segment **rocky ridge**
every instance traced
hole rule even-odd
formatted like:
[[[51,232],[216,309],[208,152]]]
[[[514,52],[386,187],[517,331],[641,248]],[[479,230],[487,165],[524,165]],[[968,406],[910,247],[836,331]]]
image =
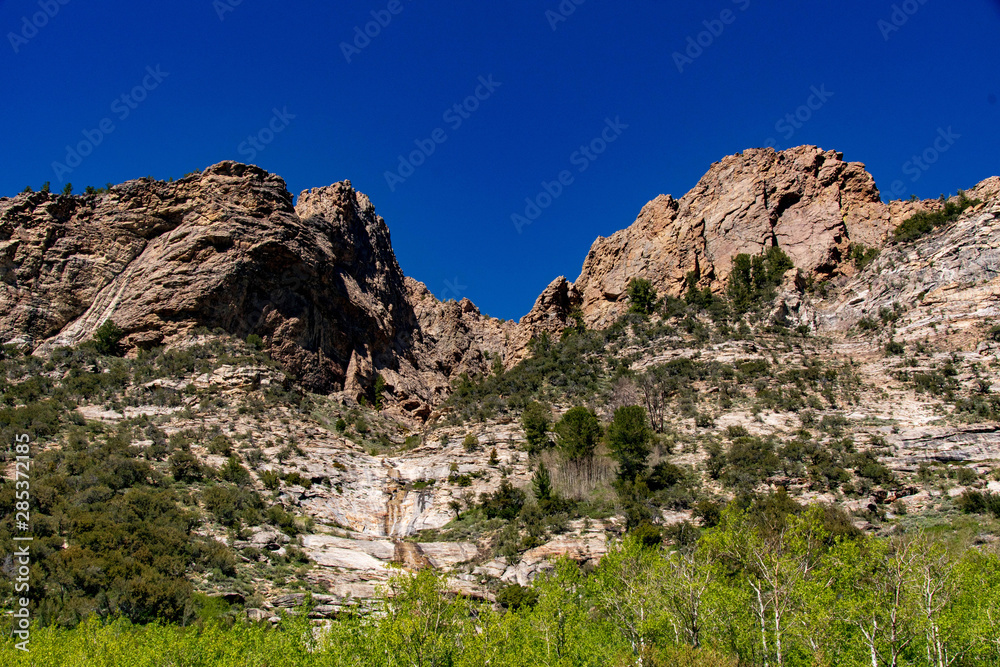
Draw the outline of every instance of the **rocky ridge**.
[[[134,350],[172,343],[198,327],[263,338],[270,352],[304,388],[373,400],[376,375],[382,377],[388,402],[400,417],[426,421],[458,375],[486,373],[497,358],[507,369],[527,356],[530,339],[542,332],[558,334],[578,316],[590,328],[608,327],[627,307],[627,285],[634,276],[649,279],[660,294],[680,295],[691,271],[700,285],[722,290],[734,255],[759,252],[777,243],[803,274],[825,278],[854,273],[843,259],[852,243],[881,246],[890,230],[913,211],[935,206],[933,202],[882,203],[875,183],[862,164],[845,162],[841,153],[804,146],[777,153],[771,149],[752,149],[716,162],[693,190],[679,200],[665,194],[648,203],[630,227],[595,241],[575,282],[559,277],[544,290],[529,313],[516,323],[484,316],[470,301],[439,302],[422,283],[404,276],[393,254],[388,228],[368,198],[346,182],[302,192],[295,204],[282,179],[257,168],[226,161],[173,183],[142,179],[115,186],[107,194],[76,196],[30,193],[0,200],[0,339],[39,352],[89,339],[100,324],[112,318],[125,332],[124,346]]]

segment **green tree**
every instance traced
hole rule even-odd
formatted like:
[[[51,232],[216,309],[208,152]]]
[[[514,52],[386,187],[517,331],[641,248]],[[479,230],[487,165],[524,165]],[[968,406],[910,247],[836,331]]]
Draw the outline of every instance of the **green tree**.
[[[50,191],[50,183],[51,182],[48,181],[44,182],[41,188],[40,192],[47,193],[51,192]]]
[[[647,459],[651,451],[650,442],[652,433],[647,421],[646,410],[641,406],[625,406],[617,408],[608,430],[608,444],[615,459],[619,464],[619,480],[632,481],[645,470]]]
[[[657,295],[652,283],[648,280],[639,278],[633,278],[628,285],[629,312],[647,316],[653,313],[656,307]]]
[[[62,194],[67,196],[71,195],[73,190],[73,184],[68,182],[64,187],[62,191]]]
[[[532,401],[525,408],[522,414],[521,420],[528,446],[528,451],[534,453],[551,445],[547,435],[551,422],[551,411],[549,407],[538,402]]]
[[[667,570],[664,559],[658,550],[645,547],[638,539],[630,535],[623,542],[610,549],[602,559],[595,576],[593,585],[598,609],[628,643],[634,656],[641,656],[657,639],[665,626],[664,598]]]
[[[112,320],[108,319],[95,331],[94,338],[97,351],[103,355],[116,355],[120,354],[120,342],[124,336],[123,330],[116,325]]]
[[[369,651],[380,655],[370,664],[403,665],[438,667],[457,664],[464,636],[471,627],[463,621],[469,616],[469,604],[463,596],[445,596],[444,591],[444,578],[429,570],[423,570],[415,575],[401,574],[391,578],[384,598],[383,617],[377,623],[377,630],[370,636]]]
[[[383,409],[385,400],[383,394],[385,391],[387,386],[385,381],[381,374],[377,374],[374,381],[373,394],[374,396],[373,405],[376,410],[380,410]]]
[[[535,497],[540,503],[551,499],[553,492],[550,473],[544,463],[540,463],[532,478],[532,486]]]
[[[599,420],[594,412],[584,407],[575,407],[568,410],[555,425],[554,430],[558,436],[558,446],[567,459],[574,461],[579,461],[591,458],[602,435],[602,428]]]

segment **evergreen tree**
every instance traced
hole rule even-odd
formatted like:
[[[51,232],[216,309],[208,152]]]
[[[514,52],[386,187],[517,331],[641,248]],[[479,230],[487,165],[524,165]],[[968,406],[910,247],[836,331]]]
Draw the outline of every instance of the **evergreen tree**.
[[[646,411],[642,406],[621,406],[614,412],[614,417],[608,430],[608,443],[613,456],[619,464],[619,479],[623,481],[632,481],[646,469],[647,459],[651,451],[650,442],[652,433],[647,420]]]
[[[564,414],[554,428],[559,437],[558,442],[559,448],[568,459],[575,461],[584,460],[592,457],[602,433],[601,425],[597,417],[592,411],[582,407],[574,407]]]

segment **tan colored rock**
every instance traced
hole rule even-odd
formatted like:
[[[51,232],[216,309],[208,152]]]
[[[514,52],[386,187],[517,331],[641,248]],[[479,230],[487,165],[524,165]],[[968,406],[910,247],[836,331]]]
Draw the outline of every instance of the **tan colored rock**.
[[[582,295],[582,307],[587,325],[600,328],[608,325],[628,307],[624,298],[630,279],[640,277],[650,280],[659,293],[677,296],[683,292],[685,276],[692,270],[700,275],[701,284],[721,289],[730,271],[732,257],[739,253],[759,254],[771,245],[779,244],[802,272],[827,274],[835,271],[851,240],[877,246],[891,227],[889,212],[881,202],[874,181],[861,164],[844,162],[842,154],[807,145],[777,153],[771,149],[752,149],[715,163],[697,185],[679,201],[663,195],[645,206],[631,227],[595,242],[573,287]]]

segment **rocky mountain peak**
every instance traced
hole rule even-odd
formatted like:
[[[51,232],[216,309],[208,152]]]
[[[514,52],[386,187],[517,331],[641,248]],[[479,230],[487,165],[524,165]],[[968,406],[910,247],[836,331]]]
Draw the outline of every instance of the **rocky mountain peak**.
[[[688,272],[696,271],[701,285],[721,289],[731,269],[732,257],[741,253],[758,254],[773,244],[781,247],[804,273],[830,274],[836,271],[851,241],[872,245],[880,243],[892,226],[893,215],[882,201],[873,179],[861,163],[845,162],[842,154],[812,146],[803,146],[780,152],[769,149],[751,149],[716,162],[694,188],[678,201],[664,194],[645,205],[633,225],[610,236],[596,239],[573,286],[581,294],[583,315],[588,326],[607,327],[626,307],[624,299],[628,283],[635,276],[651,280],[660,294],[681,295]]]

